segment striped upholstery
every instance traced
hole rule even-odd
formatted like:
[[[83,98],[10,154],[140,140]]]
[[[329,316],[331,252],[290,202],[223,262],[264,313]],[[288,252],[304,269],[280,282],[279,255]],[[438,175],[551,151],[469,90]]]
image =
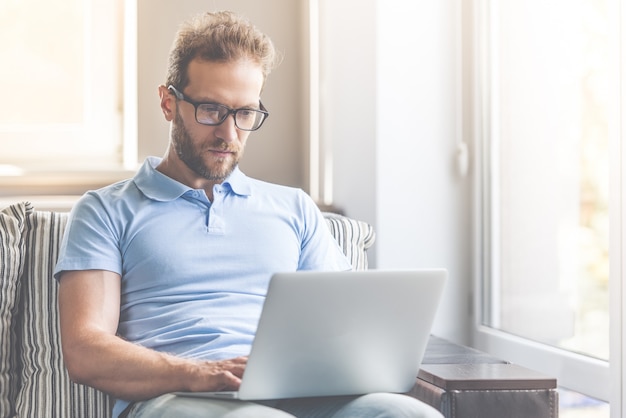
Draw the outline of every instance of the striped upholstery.
[[[67,214],[36,211],[26,218],[24,271],[21,280],[21,295],[17,342],[19,357],[22,365],[21,376],[21,387],[15,402],[16,415],[20,417],[110,417],[110,399],[96,390],[71,382],[62,361],[58,323],[57,296],[57,283],[52,274],[56,262],[59,244],[67,221]]]
[[[18,387],[18,371],[16,354],[13,350],[16,329],[15,318],[17,311],[19,278],[23,268],[24,256],[22,236],[25,224],[26,214],[32,210],[30,204],[20,203],[8,207],[0,211],[0,418],[14,417],[14,406],[12,401],[15,397]]]
[[[330,229],[332,234],[338,242],[342,250],[349,260],[355,270],[364,270],[368,269],[367,249],[371,247],[375,239],[375,235],[373,227],[366,222],[360,221],[341,215],[328,212],[323,212],[324,216]]]
[[[57,284],[52,275],[60,241],[67,221],[67,213],[34,211],[29,203],[19,203],[0,211],[0,350],[0,418],[19,417],[29,418],[50,417],[54,418],[87,417],[94,418],[109,417],[112,403],[108,396],[91,388],[71,382],[63,365],[58,324],[57,295]],[[374,241],[373,228],[366,223],[331,213],[323,213],[333,235],[355,269],[367,269],[366,251]]]

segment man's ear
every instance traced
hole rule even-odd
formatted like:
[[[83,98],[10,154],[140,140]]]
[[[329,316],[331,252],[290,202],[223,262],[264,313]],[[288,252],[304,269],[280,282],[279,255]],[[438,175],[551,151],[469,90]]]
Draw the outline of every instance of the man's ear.
[[[176,101],[174,96],[164,85],[160,85],[158,89],[160,99],[160,103],[162,111],[166,120],[169,122],[173,120],[176,109]]]

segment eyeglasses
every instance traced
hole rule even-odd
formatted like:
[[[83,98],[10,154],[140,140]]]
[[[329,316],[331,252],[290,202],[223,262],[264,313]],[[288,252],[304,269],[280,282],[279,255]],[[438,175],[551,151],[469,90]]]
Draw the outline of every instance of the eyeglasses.
[[[234,117],[235,125],[238,129],[246,131],[253,131],[259,129],[265,120],[269,117],[269,113],[260,101],[260,109],[243,108],[233,109],[224,105],[216,103],[200,103],[192,100],[173,86],[171,85],[167,88],[173,92],[177,99],[185,101],[193,105],[195,109],[195,117],[197,122],[204,125],[215,126],[222,124],[231,113]]]

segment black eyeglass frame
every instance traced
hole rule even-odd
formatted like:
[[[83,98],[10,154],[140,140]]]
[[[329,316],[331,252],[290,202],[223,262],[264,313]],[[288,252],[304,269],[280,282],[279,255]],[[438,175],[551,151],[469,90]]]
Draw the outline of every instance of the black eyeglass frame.
[[[177,89],[173,85],[169,85],[168,90],[172,91],[176,98],[188,102],[194,106],[194,116],[197,123],[207,126],[216,126],[220,125],[231,115],[233,115],[235,126],[239,129],[245,131],[254,131],[259,129],[267,119],[269,117],[269,113],[262,103],[263,102],[259,101],[260,109],[246,108],[242,108],[234,109],[220,103],[204,102],[198,102],[193,100]],[[215,123],[210,123],[200,122],[197,117],[198,107],[202,105],[210,105],[219,107],[227,110],[222,119]],[[258,126],[252,129],[241,128],[237,122],[237,113],[241,111],[254,111],[263,114],[261,121]]]

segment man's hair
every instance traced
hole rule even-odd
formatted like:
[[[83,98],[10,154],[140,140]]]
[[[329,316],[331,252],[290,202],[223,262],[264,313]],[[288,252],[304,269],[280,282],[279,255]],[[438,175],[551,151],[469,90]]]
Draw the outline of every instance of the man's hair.
[[[208,61],[227,62],[243,59],[248,59],[259,64],[263,73],[264,80],[276,65],[278,57],[272,42],[269,37],[260,31],[246,19],[228,11],[202,13],[196,16],[183,24],[178,31],[169,56],[169,61],[166,79],[166,86],[172,85],[179,89],[185,88],[189,81],[187,70],[190,62],[197,58]]]

